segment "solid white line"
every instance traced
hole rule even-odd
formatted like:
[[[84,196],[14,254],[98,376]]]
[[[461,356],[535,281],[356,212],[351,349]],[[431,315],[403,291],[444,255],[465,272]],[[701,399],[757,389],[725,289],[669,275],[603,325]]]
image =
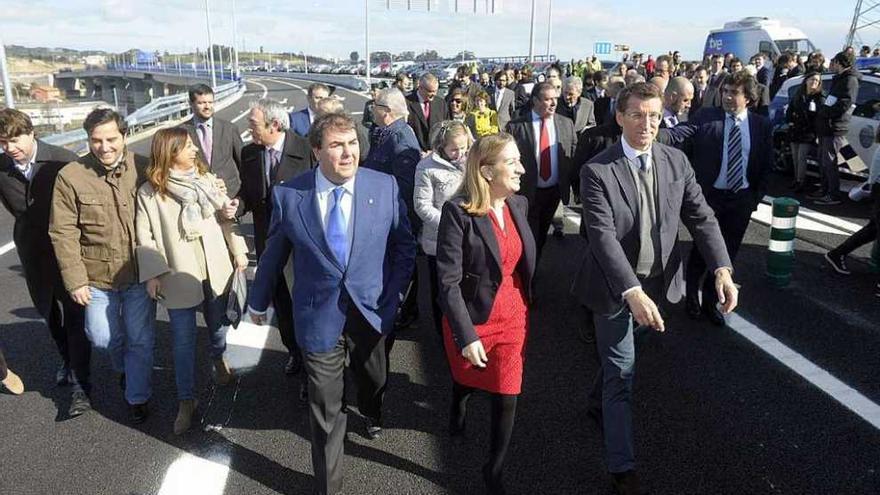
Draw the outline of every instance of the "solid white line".
[[[212,456],[218,458],[214,460],[204,459],[186,452],[169,467],[159,491],[157,495],[188,495],[196,493],[202,495],[223,495],[230,469],[229,466],[230,460],[228,455],[223,454]]]
[[[781,363],[824,392],[836,401],[850,410],[880,431],[880,406],[873,402],[857,391],[765,332],[753,324],[736,314],[732,314],[727,321],[728,326]]]
[[[0,248],[0,255],[6,254],[8,252],[14,249],[15,249],[15,243],[13,242],[9,242],[1,247]]]
[[[254,84],[262,88],[263,92],[260,98],[265,98],[268,93],[268,88],[264,85],[254,80],[249,80],[246,82]],[[236,117],[231,120],[232,123],[236,123],[237,121],[241,119],[249,113],[251,109],[248,109]]]

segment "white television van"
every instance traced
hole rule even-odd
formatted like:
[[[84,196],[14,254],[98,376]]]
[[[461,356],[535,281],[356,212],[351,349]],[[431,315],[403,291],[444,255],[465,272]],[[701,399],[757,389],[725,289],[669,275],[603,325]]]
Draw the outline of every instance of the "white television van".
[[[784,52],[795,52],[799,54],[806,54],[815,50],[814,45],[802,31],[796,28],[783,26],[778,20],[774,20],[763,17],[747,17],[738,21],[728,22],[724,24],[723,28],[710,31],[705,44],[704,57],[716,54],[724,54],[730,52],[745,63],[754,55],[760,52],[770,55],[774,58]]]

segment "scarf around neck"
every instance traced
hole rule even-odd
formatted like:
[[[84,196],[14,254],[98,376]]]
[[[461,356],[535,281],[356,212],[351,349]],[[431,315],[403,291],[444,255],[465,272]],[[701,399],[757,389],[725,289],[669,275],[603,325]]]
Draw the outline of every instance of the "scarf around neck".
[[[217,210],[221,209],[228,199],[217,187],[212,176],[206,175],[199,175],[194,171],[183,173],[171,170],[166,185],[168,194],[182,206],[179,221],[182,234],[188,242],[202,237],[202,221],[214,215]]]

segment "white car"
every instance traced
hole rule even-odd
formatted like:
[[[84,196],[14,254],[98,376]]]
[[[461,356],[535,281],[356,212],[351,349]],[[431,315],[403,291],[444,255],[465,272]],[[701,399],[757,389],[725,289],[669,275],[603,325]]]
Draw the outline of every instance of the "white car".
[[[846,139],[852,148],[858,154],[858,159],[850,159],[843,165],[840,171],[867,179],[868,169],[878,145],[875,138],[880,118],[880,76],[870,71],[860,71],[862,76]],[[785,113],[788,103],[803,80],[802,75],[786,80],[772,100],[769,109],[769,116],[776,130],[774,142],[783,154],[787,154],[788,145],[785,136]],[[827,95],[834,74],[824,73],[822,77],[823,89]]]

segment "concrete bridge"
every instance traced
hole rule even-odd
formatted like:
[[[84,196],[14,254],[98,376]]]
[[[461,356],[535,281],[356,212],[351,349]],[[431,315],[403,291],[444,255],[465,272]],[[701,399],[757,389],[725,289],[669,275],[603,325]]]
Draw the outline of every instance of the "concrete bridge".
[[[210,75],[204,71],[168,72],[137,68],[108,68],[79,71],[58,72],[55,76],[55,86],[63,92],[67,98],[98,98],[116,106],[125,114],[142,107],[154,99],[185,92],[189,86],[198,83],[210,83]]]

